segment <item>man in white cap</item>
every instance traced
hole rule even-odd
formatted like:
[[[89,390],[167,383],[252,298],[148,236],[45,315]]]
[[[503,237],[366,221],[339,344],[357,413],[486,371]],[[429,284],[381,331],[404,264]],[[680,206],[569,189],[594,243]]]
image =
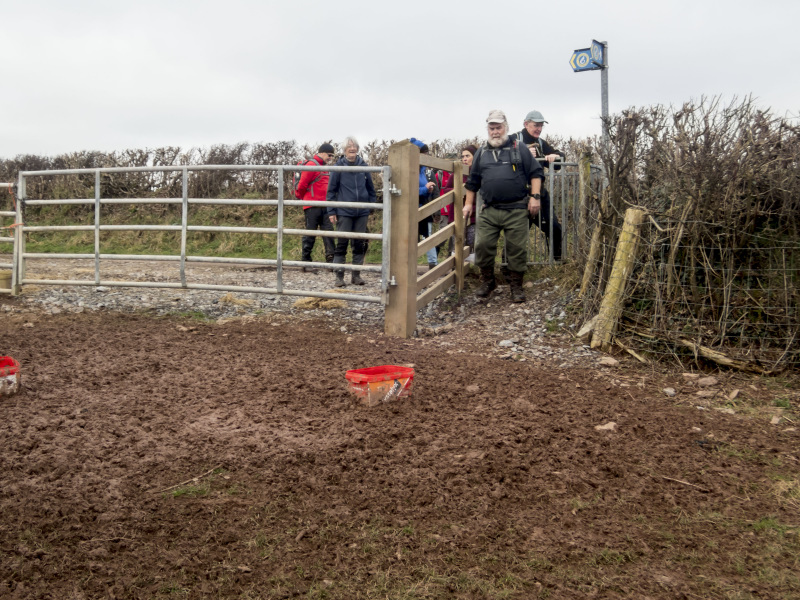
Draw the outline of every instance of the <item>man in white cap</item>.
[[[481,190],[484,206],[477,220],[475,253],[476,265],[480,268],[482,283],[475,294],[480,298],[487,298],[496,287],[494,267],[498,241],[501,231],[506,239],[507,260],[512,302],[525,302],[525,295],[522,287],[523,277],[527,269],[529,215],[535,216],[540,210],[540,189],[543,176],[542,167],[520,143],[509,139],[506,115],[501,110],[492,110],[486,120],[489,139],[475,154],[466,187],[466,197],[463,212],[467,223],[474,209],[476,191]]]
[[[551,165],[555,171],[561,168],[560,162],[564,159],[564,153],[556,150],[541,137],[543,126],[547,122],[540,111],[532,110],[526,116],[521,131],[511,135],[511,139],[519,140],[528,147],[543,169],[548,169]],[[536,218],[532,220],[531,225],[535,222],[550,243],[551,239],[550,231],[551,223],[551,204],[548,190],[543,181],[541,193],[541,209]],[[555,213],[552,213],[552,249],[553,259],[557,261],[562,259],[562,229]]]

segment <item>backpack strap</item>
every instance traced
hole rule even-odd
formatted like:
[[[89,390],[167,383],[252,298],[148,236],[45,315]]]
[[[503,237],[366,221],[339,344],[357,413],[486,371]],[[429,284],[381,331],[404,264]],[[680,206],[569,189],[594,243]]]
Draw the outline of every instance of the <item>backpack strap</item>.
[[[314,199],[314,191],[313,184],[323,176],[324,172],[318,172],[316,177],[315,177],[309,182],[308,187],[311,191],[311,198]],[[309,159],[306,163],[306,165],[311,162],[315,163],[318,166],[323,166],[323,163],[317,161],[315,156],[311,158],[313,159]]]

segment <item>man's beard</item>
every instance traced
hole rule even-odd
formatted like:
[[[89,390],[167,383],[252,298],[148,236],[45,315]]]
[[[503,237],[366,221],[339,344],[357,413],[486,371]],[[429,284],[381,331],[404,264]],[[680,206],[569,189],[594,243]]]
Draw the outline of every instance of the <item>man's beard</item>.
[[[502,146],[509,140],[509,135],[506,133],[500,138],[489,138],[488,143],[490,147],[497,148]]]

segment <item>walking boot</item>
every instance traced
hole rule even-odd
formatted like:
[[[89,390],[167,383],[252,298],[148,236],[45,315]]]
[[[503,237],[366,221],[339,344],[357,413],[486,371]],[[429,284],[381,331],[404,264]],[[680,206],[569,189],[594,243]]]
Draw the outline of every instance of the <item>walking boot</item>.
[[[353,285],[365,285],[366,282],[362,279],[359,271],[352,271],[352,276],[351,281]]]
[[[522,286],[524,273],[509,271],[508,279],[509,281],[511,296],[511,303],[522,303],[526,301],[526,297]]]
[[[334,255],[332,254],[326,254],[325,257],[325,262],[328,263],[332,263],[334,259]]]
[[[475,293],[476,297],[481,298],[487,298],[497,286],[494,273],[494,267],[488,268],[481,268],[481,279],[482,283]]]
[[[337,287],[345,287],[346,283],[344,279],[344,272],[343,270],[339,270],[335,272],[336,279],[335,280],[334,286]]]

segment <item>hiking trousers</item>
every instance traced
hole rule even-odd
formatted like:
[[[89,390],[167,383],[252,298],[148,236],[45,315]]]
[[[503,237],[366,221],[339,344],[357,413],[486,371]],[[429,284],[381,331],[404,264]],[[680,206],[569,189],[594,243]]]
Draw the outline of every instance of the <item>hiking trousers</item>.
[[[315,230],[320,229],[324,231],[333,231],[333,226],[326,214],[326,209],[322,207],[312,207],[304,210],[305,229],[310,230]],[[302,236],[302,261],[311,261],[313,248],[316,240],[316,236]],[[323,237],[324,251],[326,258],[334,255],[335,242],[334,238],[328,237]]]
[[[505,246],[507,254],[507,262],[509,270],[517,272],[525,272],[527,268],[527,263],[529,232],[528,210],[524,208],[518,208],[507,210],[499,209],[487,204],[482,210],[478,218],[476,226],[475,264],[482,269],[493,268],[497,252],[497,246],[501,232],[505,238]]]

